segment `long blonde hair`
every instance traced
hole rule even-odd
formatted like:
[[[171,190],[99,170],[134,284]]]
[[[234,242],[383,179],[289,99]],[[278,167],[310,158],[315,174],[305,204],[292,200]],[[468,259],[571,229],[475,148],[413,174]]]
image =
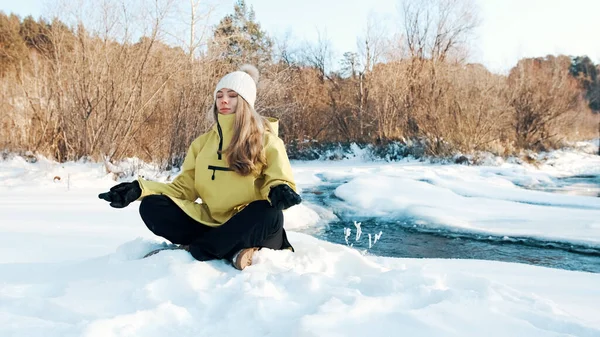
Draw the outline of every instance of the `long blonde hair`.
[[[233,133],[231,141],[228,147],[222,151],[226,156],[230,168],[237,173],[244,176],[254,173],[258,173],[263,166],[266,165],[266,158],[263,149],[263,145],[264,133],[267,131],[272,132],[268,120],[255,111],[242,96],[238,96],[238,104],[235,113],[236,115],[233,127]],[[218,122],[218,111],[215,103],[213,107],[213,118]]]

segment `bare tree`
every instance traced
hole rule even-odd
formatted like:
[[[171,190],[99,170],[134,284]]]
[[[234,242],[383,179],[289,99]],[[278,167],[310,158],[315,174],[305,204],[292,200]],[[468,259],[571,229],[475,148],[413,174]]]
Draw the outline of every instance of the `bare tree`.
[[[287,31],[284,35],[274,40],[275,46],[274,50],[275,54],[273,58],[274,63],[283,63],[289,67],[294,66],[298,66],[300,62],[299,52],[298,48],[294,47],[290,41],[291,39],[291,32]]]
[[[189,56],[191,63],[200,56],[206,49],[208,40],[212,34],[212,30],[210,22],[213,16],[217,3],[213,0],[206,1],[196,0],[188,0],[187,2],[183,1],[178,1],[173,4],[173,8],[169,13],[166,19],[166,25],[169,29],[165,29],[166,42],[171,45],[180,46],[186,51]]]
[[[479,23],[475,5],[472,0],[402,0],[402,12],[405,40],[408,56],[422,59],[427,58],[437,61],[443,61],[457,51],[464,49],[470,36]]]
[[[310,66],[318,70],[320,80],[324,82],[329,73],[332,56],[331,43],[326,34],[321,32],[322,31],[317,31],[318,36],[317,40],[315,44],[307,44],[305,48],[304,59],[305,63]]]
[[[389,42],[385,32],[385,28],[375,16],[370,15],[365,29],[364,37],[358,40],[359,59],[355,62],[362,67],[356,78],[356,106],[358,125],[358,138],[365,140],[368,132],[370,136],[369,129],[375,125],[375,119],[372,115],[368,114],[367,108],[369,108],[370,96],[369,96],[373,82],[371,78],[371,74],[375,65],[385,60],[384,57],[389,52],[388,48]],[[376,104],[370,104],[371,107]]]

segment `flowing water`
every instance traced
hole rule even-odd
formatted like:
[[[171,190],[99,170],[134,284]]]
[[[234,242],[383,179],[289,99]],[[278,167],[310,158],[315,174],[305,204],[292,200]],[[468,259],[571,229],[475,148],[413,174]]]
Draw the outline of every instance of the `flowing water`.
[[[368,254],[393,257],[424,258],[451,258],[492,260],[523,263],[562,269],[600,273],[600,247],[592,247],[561,242],[544,241],[525,237],[507,237],[476,234],[450,230],[433,229],[420,225],[418,219],[411,218],[387,219],[350,216],[346,210],[348,206],[334,195],[334,190],[345,181],[327,181],[321,177],[324,183],[303,193],[304,199],[333,211],[340,220],[336,220],[317,230],[313,229],[305,230],[310,234],[328,241],[351,246]],[[557,179],[554,187],[541,186],[535,189],[549,192],[596,197],[600,196],[600,176],[577,176]],[[359,221],[362,233],[356,241],[357,230],[353,221]],[[375,234],[383,233],[379,241],[375,243]],[[345,228],[351,229],[351,235],[346,237]]]

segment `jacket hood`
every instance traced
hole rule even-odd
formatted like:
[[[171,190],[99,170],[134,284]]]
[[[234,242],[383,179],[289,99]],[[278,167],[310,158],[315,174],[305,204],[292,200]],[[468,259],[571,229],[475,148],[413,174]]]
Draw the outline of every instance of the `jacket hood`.
[[[268,121],[274,135],[278,136],[278,133],[279,121],[277,118],[273,117],[266,117],[266,118]]]

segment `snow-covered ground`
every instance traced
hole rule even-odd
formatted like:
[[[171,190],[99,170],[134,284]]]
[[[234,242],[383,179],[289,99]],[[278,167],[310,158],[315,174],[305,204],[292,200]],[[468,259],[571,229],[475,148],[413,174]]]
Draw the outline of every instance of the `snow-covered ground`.
[[[0,163],[0,336],[162,336],[307,336],[600,336],[600,274],[560,270],[519,264],[473,260],[407,259],[364,256],[355,249],[318,240],[295,230],[319,225],[332,216],[327,209],[306,203],[286,211],[286,227],[297,252],[261,250],[253,265],[240,273],[222,261],[198,262],[182,251],[166,251],[144,260],[139,257],[163,242],[147,230],[138,215],[136,204],[117,211],[96,197],[115,183],[99,164],[84,163],[59,164],[43,160],[31,165],[18,156]],[[600,198],[532,191],[522,187],[552,186],[558,177],[581,175],[600,175],[600,156],[578,151],[550,152],[539,167],[497,161],[485,166],[438,165],[412,161],[393,163],[373,163],[358,158],[339,162],[293,162],[299,188],[310,189],[326,180],[346,181],[334,191],[352,215],[385,217],[412,216],[423,226],[435,226],[452,230],[552,240],[600,247]],[[143,166],[139,172],[150,179],[165,180],[170,176]]]

